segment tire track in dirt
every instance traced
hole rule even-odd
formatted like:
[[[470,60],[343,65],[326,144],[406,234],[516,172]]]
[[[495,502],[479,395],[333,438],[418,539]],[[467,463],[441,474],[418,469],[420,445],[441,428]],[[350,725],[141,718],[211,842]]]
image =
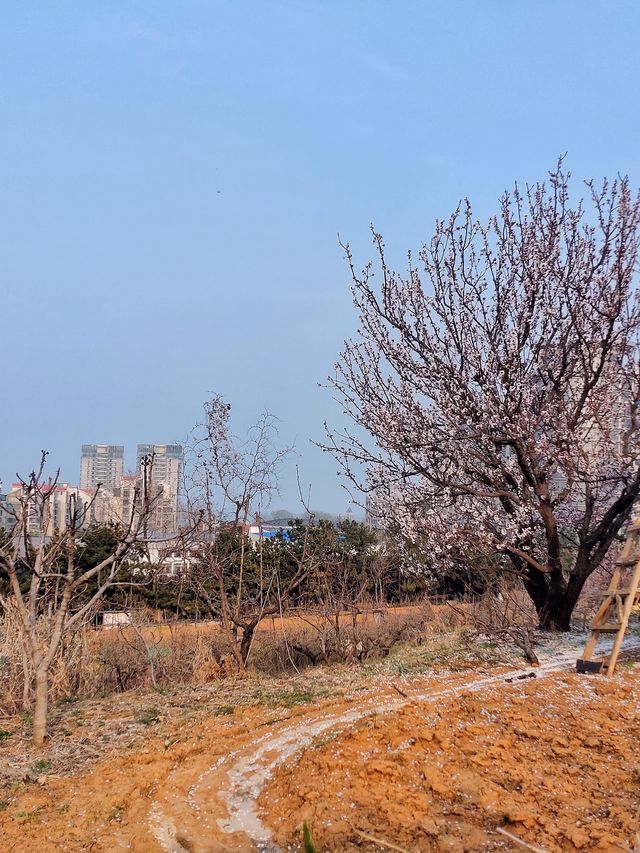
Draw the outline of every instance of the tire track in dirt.
[[[261,819],[257,802],[274,770],[313,743],[314,739],[330,730],[339,733],[368,715],[393,713],[413,701],[431,702],[467,691],[477,692],[510,679],[518,679],[533,671],[538,678],[575,667],[576,649],[572,649],[542,658],[540,666],[533,670],[529,667],[464,681],[453,686],[419,692],[404,698],[381,703],[379,697],[371,697],[354,708],[338,713],[327,711],[308,715],[292,724],[275,725],[268,733],[219,758],[217,762],[203,772],[190,787],[186,803],[191,813],[197,816],[202,834],[201,838],[182,838],[176,817],[155,801],[150,812],[149,828],[164,853],[188,853],[194,851],[219,849],[211,846],[212,835],[226,839],[220,850],[255,850],[264,853],[280,853],[280,848],[273,842],[271,830]],[[627,651],[640,649],[640,641],[629,638],[623,647]],[[216,812],[226,811],[226,817],[216,816]]]

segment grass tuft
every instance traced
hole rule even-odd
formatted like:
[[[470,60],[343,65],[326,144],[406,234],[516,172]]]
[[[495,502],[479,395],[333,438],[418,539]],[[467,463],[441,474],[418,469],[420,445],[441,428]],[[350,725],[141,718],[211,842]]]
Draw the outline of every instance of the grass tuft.
[[[214,716],[224,716],[233,715],[235,711],[235,706],[226,704],[228,705],[217,706],[213,711]]]
[[[305,819],[303,822],[303,844],[305,853],[318,853],[318,850],[313,839],[310,827],[307,821]]]
[[[136,719],[137,723],[148,726],[156,722],[160,719],[160,712],[158,708],[154,706],[151,706],[142,710]]]

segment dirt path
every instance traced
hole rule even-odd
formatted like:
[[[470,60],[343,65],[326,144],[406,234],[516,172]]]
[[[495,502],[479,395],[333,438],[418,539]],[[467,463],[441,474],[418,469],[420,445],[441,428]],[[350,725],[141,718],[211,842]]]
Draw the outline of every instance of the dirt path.
[[[70,778],[49,777],[41,784],[28,784],[8,803],[0,804],[0,849],[35,853],[127,850],[136,853],[222,853],[292,849],[282,839],[291,837],[291,821],[299,820],[300,802],[289,803],[286,797],[305,787],[297,776],[285,784],[281,781],[297,762],[320,753],[323,739],[347,738],[370,719],[388,720],[389,725],[409,709],[427,706],[435,710],[449,703],[454,719],[460,695],[490,696],[500,686],[508,691],[526,683],[517,677],[532,670],[493,668],[481,675],[474,671],[411,676],[395,679],[406,698],[394,690],[393,679],[381,679],[372,688],[347,688],[315,703],[290,707],[244,706],[231,713],[226,706],[205,705],[197,718],[170,716],[132,749],[120,749],[82,775]],[[575,668],[576,646],[541,654],[541,664],[530,684],[535,696],[536,684]],[[598,677],[560,676],[578,684],[594,683]],[[626,647],[640,649],[640,642],[630,638]],[[424,731],[417,718],[411,724]],[[348,849],[341,844],[326,849]],[[319,793],[310,791],[309,802]]]
[[[411,702],[434,702],[464,692],[477,692],[510,679],[516,679],[533,670],[518,669],[479,678],[453,679],[453,686],[444,686],[447,680],[439,679],[427,689],[413,691],[408,698],[381,702],[379,697],[370,697],[355,707],[326,709],[306,714],[303,719],[294,723],[275,724],[269,732],[219,760],[201,775],[189,791],[188,802],[200,819],[201,830],[186,831],[171,805],[159,799],[153,803],[151,824],[154,835],[165,853],[208,850],[208,840],[215,828],[211,817],[220,810],[210,808],[214,801],[223,806],[228,816],[215,818],[217,828],[228,835],[228,845],[235,844],[239,833],[252,844],[238,848],[277,853],[280,849],[273,840],[272,831],[261,818],[258,800],[275,769],[301,752],[324,733],[342,731],[368,715],[381,715],[396,712]],[[575,667],[575,653],[574,649],[542,660],[535,672],[537,679]]]

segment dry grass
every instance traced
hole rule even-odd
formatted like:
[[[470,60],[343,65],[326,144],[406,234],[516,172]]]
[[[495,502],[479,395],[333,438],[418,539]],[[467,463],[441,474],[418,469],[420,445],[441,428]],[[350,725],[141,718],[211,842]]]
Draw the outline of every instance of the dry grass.
[[[105,696],[153,686],[163,689],[179,686],[197,686],[221,681],[236,674],[233,655],[216,623],[155,625],[148,623],[129,627],[102,629],[83,628],[68,638],[51,668],[50,695],[53,702]],[[263,620],[252,647],[249,671],[255,675],[281,676],[324,665],[353,663],[366,664],[388,657],[397,646],[408,643],[420,646],[427,637],[439,635],[465,623],[465,615],[450,608],[426,604],[422,606],[384,609],[363,608],[360,612],[341,614],[310,612],[289,614],[284,618]],[[9,613],[0,627],[0,712],[9,715],[30,709],[30,697],[24,693],[24,671],[16,624]]]
[[[198,684],[171,684],[155,690],[146,683],[125,693],[88,697],[60,697],[52,703],[50,718],[51,743],[48,756],[53,764],[44,774],[62,775],[75,774],[92,765],[107,752],[123,753],[164,731],[170,720],[184,728],[199,720],[213,717],[233,721],[248,709],[258,707],[270,709],[268,720],[273,721],[320,700],[337,700],[364,695],[375,685],[393,682],[403,684],[415,676],[452,670],[463,671],[473,666],[473,660],[481,663],[506,661],[509,655],[472,642],[464,628],[422,637],[421,644],[411,641],[394,647],[386,657],[329,666],[319,665],[312,669],[274,674],[253,670],[241,678],[233,676]],[[32,783],[45,772],[35,766],[41,752],[30,743],[31,718],[29,713],[16,713],[0,722],[0,788]],[[187,632],[192,643],[194,634]]]

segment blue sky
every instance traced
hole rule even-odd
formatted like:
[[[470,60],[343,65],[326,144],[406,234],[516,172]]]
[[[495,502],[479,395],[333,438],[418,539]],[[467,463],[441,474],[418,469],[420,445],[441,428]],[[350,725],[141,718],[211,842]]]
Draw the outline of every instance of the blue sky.
[[[515,3],[508,0],[457,2],[263,0],[259,2],[3,2],[0,38],[0,331],[3,352],[0,388],[0,478],[10,484],[16,471],[27,472],[45,447],[67,482],[78,480],[81,442],[124,443],[132,465],[137,442],[179,441],[198,418],[203,400],[217,392],[229,399],[240,431],[265,407],[280,418],[282,442],[295,442],[302,479],[313,486],[313,505],[338,512],[347,508],[332,462],[308,443],[322,437],[322,422],[341,419],[328,391],[319,388],[354,325],[346,269],[336,234],[350,241],[362,263],[370,254],[369,222],[376,222],[396,262],[430,235],[434,218],[447,215],[461,197],[468,196],[481,216],[491,211],[500,192],[515,180],[536,180],[566,151],[575,178],[626,173],[638,184],[640,140],[638,37],[640,6],[636,1]],[[295,471],[289,465],[276,506],[296,507]]]

